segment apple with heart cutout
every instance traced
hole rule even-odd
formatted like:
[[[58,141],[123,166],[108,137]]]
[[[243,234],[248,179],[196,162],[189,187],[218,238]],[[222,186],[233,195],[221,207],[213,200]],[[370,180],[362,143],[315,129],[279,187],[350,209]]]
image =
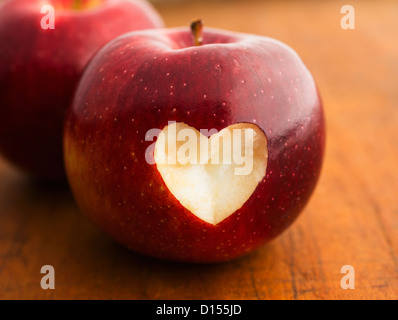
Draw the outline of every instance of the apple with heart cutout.
[[[297,54],[288,46],[270,38],[202,27],[198,20],[192,26],[192,32],[187,28],[138,31],[123,35],[112,41],[99,51],[89,64],[79,84],[72,106],[68,111],[64,134],[64,149],[66,169],[71,188],[82,211],[110,236],[134,251],[163,259],[203,263],[225,261],[247,254],[278,235],[292,223],[307,203],[319,177],[324,152],[325,128],[321,101],[313,78]]]
[[[0,153],[11,162],[28,173],[39,178],[65,179],[62,150],[62,135],[65,111],[71,102],[76,85],[87,63],[94,53],[109,41],[119,35],[133,30],[163,27],[163,22],[153,7],[144,1],[138,0],[8,0],[0,3]],[[54,8],[54,29],[43,29],[42,21],[46,21],[47,11],[42,12],[42,8],[49,5]]]

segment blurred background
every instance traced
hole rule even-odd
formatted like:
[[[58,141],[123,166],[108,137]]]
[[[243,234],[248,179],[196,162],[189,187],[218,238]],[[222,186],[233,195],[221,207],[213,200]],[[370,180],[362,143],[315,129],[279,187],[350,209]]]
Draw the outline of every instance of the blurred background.
[[[327,146],[322,176],[310,202],[296,222],[280,237],[249,256],[232,262],[208,266],[179,264],[154,260],[133,254],[106,237],[81,215],[67,189],[60,187],[38,186],[0,159],[0,298],[104,298],[145,299],[398,299],[398,176],[396,172],[398,159],[398,1],[304,1],[267,1],[231,0],[225,1],[157,0],[152,2],[164,18],[168,27],[188,26],[193,19],[201,17],[206,26],[268,36],[282,41],[296,50],[312,73],[317,83],[323,100],[327,124]],[[52,264],[56,271],[56,290],[42,290],[39,285],[42,264]],[[355,9],[355,30],[345,30],[340,27],[342,5],[351,4]],[[343,290],[339,283],[343,276],[340,272],[342,265],[352,265],[355,269],[355,290]]]

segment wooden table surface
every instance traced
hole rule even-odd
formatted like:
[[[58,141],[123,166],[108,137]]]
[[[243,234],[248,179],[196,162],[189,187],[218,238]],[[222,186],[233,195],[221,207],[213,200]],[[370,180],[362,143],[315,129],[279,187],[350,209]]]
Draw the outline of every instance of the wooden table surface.
[[[315,77],[324,101],[327,124],[327,147],[322,176],[310,202],[293,226],[278,238],[249,256],[227,263],[212,265],[193,265],[159,261],[134,254],[115,243],[99,231],[79,212],[67,187],[40,184],[30,180],[0,159],[0,299],[120,299],[398,299],[398,1],[351,1],[356,10],[356,30],[342,30],[340,26],[340,8],[345,2],[317,1],[212,1],[202,2],[187,1],[168,4],[163,2],[155,4],[170,26],[187,25],[193,18],[202,17],[208,26],[266,35],[282,40],[297,50]],[[56,290],[42,290],[40,268],[47,264],[55,267]],[[343,290],[339,283],[343,276],[339,271],[344,264],[355,268],[355,289]]]

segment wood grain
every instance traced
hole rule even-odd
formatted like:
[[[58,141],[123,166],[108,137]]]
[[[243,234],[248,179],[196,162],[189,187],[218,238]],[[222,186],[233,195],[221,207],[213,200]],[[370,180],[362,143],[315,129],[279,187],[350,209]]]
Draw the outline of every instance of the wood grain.
[[[321,179],[310,202],[294,225],[280,237],[249,256],[229,263],[210,265],[192,265],[158,261],[131,253],[102,234],[79,212],[66,186],[47,185],[30,180],[0,159],[0,299],[7,299],[241,299],[398,299],[398,30],[398,1],[351,1],[356,10],[356,30],[341,30],[340,23],[342,1],[212,1],[200,2],[156,3],[168,26],[187,26],[193,18],[202,17],[208,26],[265,35],[280,39],[295,48],[314,75],[323,98],[327,123],[327,150]],[[44,291],[40,286],[40,267],[46,264],[54,265],[56,273],[56,289]],[[340,286],[342,265],[351,265],[356,269],[355,290],[343,290]]]

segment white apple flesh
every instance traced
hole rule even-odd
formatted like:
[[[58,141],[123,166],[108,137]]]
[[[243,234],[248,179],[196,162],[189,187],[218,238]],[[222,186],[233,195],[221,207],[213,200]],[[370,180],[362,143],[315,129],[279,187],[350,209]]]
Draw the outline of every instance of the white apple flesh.
[[[267,141],[264,133],[254,124],[233,124],[208,138],[195,129],[183,123],[176,123],[165,127],[157,139],[154,156],[157,167],[166,185],[170,191],[182,205],[199,218],[214,225],[222,221],[239,209],[249,198],[265,175],[268,155],[267,148]],[[175,139],[171,144],[167,137],[178,137],[183,130],[189,130],[195,134],[196,139],[190,139],[186,142]],[[188,152],[195,151],[193,160],[190,152],[191,159],[187,164],[185,147],[188,143]],[[245,132],[249,137],[249,142],[244,134],[234,136],[234,132],[241,132],[245,130],[251,130]],[[235,160],[243,156],[247,163],[239,163]],[[173,130],[176,134],[168,134]],[[175,147],[170,151],[170,145]],[[248,166],[242,168],[242,164]],[[205,149],[203,153],[203,145]]]

